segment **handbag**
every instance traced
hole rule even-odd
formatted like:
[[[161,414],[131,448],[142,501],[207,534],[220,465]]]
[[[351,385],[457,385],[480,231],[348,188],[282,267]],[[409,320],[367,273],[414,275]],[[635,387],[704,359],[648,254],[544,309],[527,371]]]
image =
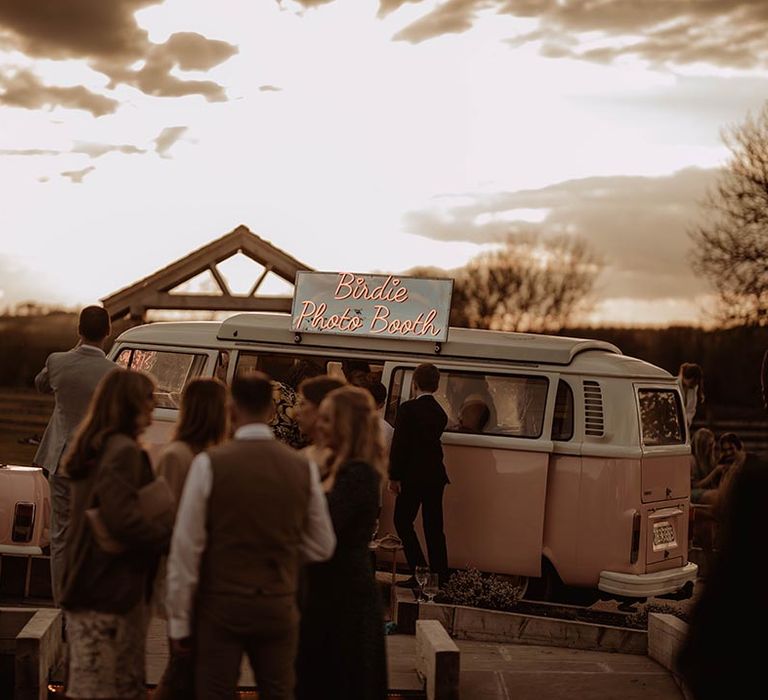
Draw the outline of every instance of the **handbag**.
[[[147,520],[151,522],[162,520],[171,516],[175,505],[175,499],[171,490],[164,478],[159,476],[138,491],[138,508],[142,516]],[[98,507],[93,507],[85,510],[85,516],[96,542],[100,549],[108,553],[118,554],[126,551],[127,547],[111,535],[102,518]]]

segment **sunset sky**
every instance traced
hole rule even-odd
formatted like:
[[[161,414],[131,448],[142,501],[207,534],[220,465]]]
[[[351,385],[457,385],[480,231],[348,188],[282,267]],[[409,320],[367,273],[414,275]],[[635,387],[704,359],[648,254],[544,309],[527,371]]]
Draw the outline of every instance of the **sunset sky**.
[[[761,107],[768,94],[768,3],[763,0],[287,0],[0,0],[0,308],[25,300],[68,305],[92,303],[242,224],[314,268],[401,271],[420,264],[452,268],[510,235],[532,231],[582,235],[605,260],[591,320],[609,323],[697,322],[709,288],[689,271],[687,229],[697,221],[699,203],[727,158],[719,130]]]

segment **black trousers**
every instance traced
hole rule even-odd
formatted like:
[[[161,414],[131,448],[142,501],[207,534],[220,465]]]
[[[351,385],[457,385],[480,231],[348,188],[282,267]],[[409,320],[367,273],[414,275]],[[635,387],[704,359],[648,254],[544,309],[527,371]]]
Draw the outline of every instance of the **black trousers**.
[[[447,551],[443,525],[443,495],[445,483],[426,485],[406,483],[401,483],[401,490],[396,499],[394,514],[394,522],[397,533],[403,544],[405,556],[412,571],[418,566],[426,565],[426,561],[414,528],[414,522],[420,508],[422,512],[422,520],[429,559],[430,570],[443,578],[447,572]]]

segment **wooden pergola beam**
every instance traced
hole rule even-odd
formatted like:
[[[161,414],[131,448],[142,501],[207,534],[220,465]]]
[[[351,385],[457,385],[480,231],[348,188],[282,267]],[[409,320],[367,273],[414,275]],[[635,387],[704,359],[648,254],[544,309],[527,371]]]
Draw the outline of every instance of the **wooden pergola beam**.
[[[257,297],[253,296],[263,280],[270,271],[294,285],[297,271],[312,269],[250,231],[247,227],[241,225],[231,232],[130,286],[120,290],[101,300],[113,320],[129,313],[134,316],[142,309],[159,308],[166,309],[243,310],[290,311],[290,303],[286,308],[285,297]],[[264,267],[264,271],[247,297],[232,295],[225,280],[215,265],[240,252]],[[222,292],[222,296],[190,295],[167,295],[168,292],[206,270],[210,271]],[[193,306],[186,300],[183,306],[179,305],[182,299],[194,298],[201,303],[205,300],[205,307]],[[165,293],[169,298],[157,296]],[[177,305],[171,305],[172,299]]]

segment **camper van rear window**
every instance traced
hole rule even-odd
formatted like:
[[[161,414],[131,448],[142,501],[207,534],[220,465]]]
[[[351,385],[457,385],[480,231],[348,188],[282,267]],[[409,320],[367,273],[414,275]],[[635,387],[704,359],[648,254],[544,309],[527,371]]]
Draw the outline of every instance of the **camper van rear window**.
[[[292,329],[297,332],[399,338],[444,342],[447,338],[453,281],[449,279],[424,279],[392,275],[359,274],[348,272],[302,272],[297,273],[292,310]]]
[[[685,443],[685,433],[682,410],[677,392],[673,390],[661,389],[639,389],[638,394],[643,442],[644,446],[661,446]]]

